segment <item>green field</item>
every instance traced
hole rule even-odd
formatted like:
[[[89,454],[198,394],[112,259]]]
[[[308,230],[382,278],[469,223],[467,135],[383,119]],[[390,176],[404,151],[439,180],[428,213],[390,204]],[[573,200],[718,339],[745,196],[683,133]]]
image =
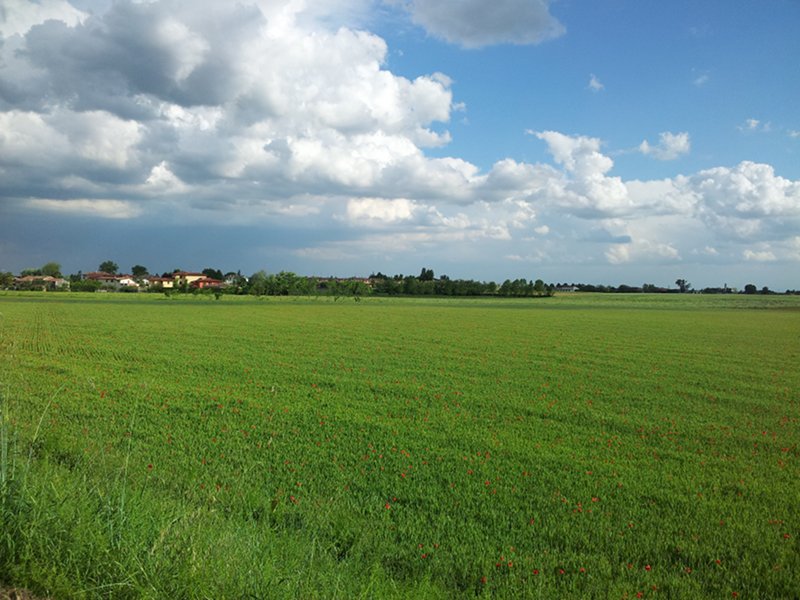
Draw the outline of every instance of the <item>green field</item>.
[[[566,294],[543,300],[366,299],[362,300],[168,297],[151,295],[0,294],[0,434],[0,582],[58,598],[381,598],[385,597],[622,598],[797,598],[800,587],[800,297]]]

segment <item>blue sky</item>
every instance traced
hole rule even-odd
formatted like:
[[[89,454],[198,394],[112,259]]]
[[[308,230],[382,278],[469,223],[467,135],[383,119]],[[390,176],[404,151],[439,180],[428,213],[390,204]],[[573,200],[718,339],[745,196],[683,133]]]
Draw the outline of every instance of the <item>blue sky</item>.
[[[94,270],[102,260],[113,259],[126,271],[140,263],[155,271],[206,268],[346,276],[372,273],[418,273],[423,266],[456,277],[498,280],[521,277],[551,281],[672,285],[679,276],[699,287],[753,283],[779,290],[800,288],[800,109],[800,3],[792,0],[675,2],[636,1],[456,0],[248,0],[238,3],[216,1],[0,0],[0,270],[17,271],[56,259],[66,272]]]

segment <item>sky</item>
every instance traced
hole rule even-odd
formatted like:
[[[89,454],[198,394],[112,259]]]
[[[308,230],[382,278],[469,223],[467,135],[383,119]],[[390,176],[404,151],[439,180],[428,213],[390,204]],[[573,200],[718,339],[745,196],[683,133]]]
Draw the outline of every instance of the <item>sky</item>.
[[[775,290],[800,289],[800,4],[797,0],[603,0],[238,0],[0,0],[0,271],[16,272],[56,260],[65,274],[92,270],[111,259],[126,273],[137,263],[154,272],[211,268],[244,273],[290,271],[303,275],[418,274],[423,267],[448,276],[498,282],[521,277],[556,282],[674,286],[679,277],[699,288],[753,284]]]

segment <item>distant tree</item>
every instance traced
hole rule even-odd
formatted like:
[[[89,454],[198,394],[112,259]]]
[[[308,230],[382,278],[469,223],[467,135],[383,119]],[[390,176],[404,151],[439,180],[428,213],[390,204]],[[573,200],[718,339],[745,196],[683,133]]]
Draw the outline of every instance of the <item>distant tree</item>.
[[[132,267],[131,272],[134,277],[144,277],[149,275],[148,269],[141,265],[137,264]]]
[[[677,279],[676,282],[675,282],[679,289],[680,293],[685,293],[691,288],[691,284],[688,283],[686,279]]]
[[[47,276],[55,277],[59,278],[62,277],[61,270],[61,265],[56,262],[49,262],[42,266],[40,270],[42,275]]]
[[[229,293],[240,294],[245,293],[248,283],[247,278],[241,275],[241,272],[237,271],[238,272],[229,272],[224,275],[224,280],[229,284],[226,290]]]
[[[0,288],[4,288],[9,287],[14,283],[14,275],[10,272],[0,272]]]
[[[420,291],[420,280],[416,277],[409,275],[403,279],[402,293],[408,295],[417,295]]]
[[[764,286],[760,292],[762,294],[768,295],[774,293],[767,287],[769,286]]]
[[[537,279],[534,284],[533,289],[534,293],[539,296],[544,295],[546,291],[546,289],[544,281],[540,279]]]
[[[224,278],[223,274],[220,269],[206,268],[201,272],[208,278],[219,280],[223,280]]]
[[[434,280],[434,271],[431,269],[427,269],[423,267],[421,271],[419,278],[418,276],[419,281],[430,281]]]
[[[756,294],[757,292],[757,287],[753,284],[746,284],[744,287],[744,293],[747,294]]]
[[[33,268],[28,268],[23,270],[22,270],[20,274],[22,277],[31,276],[38,276],[42,275],[42,272],[40,268],[35,269]]]
[[[252,275],[249,279],[249,285],[248,292],[253,295],[259,296],[267,294],[267,279],[268,277],[265,271],[261,270]]]
[[[108,260],[101,263],[98,268],[99,271],[113,275],[117,273],[119,268],[117,264],[110,260]]]

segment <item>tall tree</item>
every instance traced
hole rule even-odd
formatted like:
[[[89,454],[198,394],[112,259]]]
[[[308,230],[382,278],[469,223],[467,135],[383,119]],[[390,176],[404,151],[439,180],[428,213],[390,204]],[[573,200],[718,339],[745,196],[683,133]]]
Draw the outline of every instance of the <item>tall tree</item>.
[[[134,277],[146,277],[149,273],[147,268],[138,264],[133,266],[131,272]]]
[[[110,260],[108,260],[101,263],[98,268],[99,271],[113,275],[117,273],[119,268],[117,264]]]
[[[41,271],[42,275],[60,278],[62,277],[61,270],[61,265],[56,262],[49,262],[41,267]]]
[[[679,278],[681,279],[677,279],[675,283],[679,287],[680,293],[684,293],[688,291],[691,286],[692,285],[688,283],[686,279],[685,279]]]
[[[267,294],[267,275],[264,270],[260,270],[252,275],[249,279],[249,294],[260,296]]]
[[[427,269],[423,267],[419,276],[419,281],[430,281],[434,280],[434,273],[433,269]]]
[[[219,280],[223,280],[224,276],[220,269],[207,268],[203,269],[202,273],[208,278]]]

